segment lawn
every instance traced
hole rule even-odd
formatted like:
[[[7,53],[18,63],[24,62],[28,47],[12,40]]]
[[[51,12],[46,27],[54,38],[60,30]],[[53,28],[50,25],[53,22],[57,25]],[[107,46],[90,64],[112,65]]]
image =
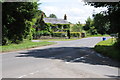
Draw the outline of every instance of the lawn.
[[[25,49],[32,48],[40,46],[44,46],[52,44],[56,44],[53,42],[48,42],[46,41],[38,42],[24,41],[23,43],[17,44],[12,44],[8,45],[0,46],[0,50],[2,47],[2,52],[6,52],[20,50]]]
[[[119,50],[114,46],[115,40],[113,41],[112,37],[111,39],[110,39],[103,41],[100,42],[94,47],[95,51],[96,51],[104,55],[116,60],[120,60],[120,50]]]

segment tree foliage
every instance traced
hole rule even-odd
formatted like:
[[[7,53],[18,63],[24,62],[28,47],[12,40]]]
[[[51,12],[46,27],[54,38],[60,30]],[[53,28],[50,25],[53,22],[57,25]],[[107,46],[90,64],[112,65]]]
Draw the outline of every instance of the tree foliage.
[[[49,17],[50,18],[56,18],[58,17],[54,14],[50,14]]]
[[[105,34],[108,33],[108,32],[110,28],[109,27],[110,23],[108,19],[105,17],[107,16],[105,16],[101,13],[97,13],[99,14],[96,14],[92,17],[94,17],[94,24],[93,24],[97,30],[97,32],[101,34]]]
[[[34,17],[35,19],[35,16],[38,10],[36,9],[38,9],[38,5],[37,2],[15,2],[13,3],[6,2],[2,3],[2,22],[3,20],[2,27],[2,43],[3,45],[8,43],[10,40],[10,43],[18,43],[28,36],[29,35],[31,31],[32,26],[31,25],[32,23],[31,22]]]
[[[107,7],[108,10],[106,11],[104,11],[105,16],[109,19],[110,23],[110,33],[118,33],[118,39],[117,44],[119,48],[120,42],[120,28],[119,30],[120,22],[120,2],[101,2],[103,3],[97,2],[91,2],[89,3],[88,4],[95,7]]]
[[[86,23],[84,27],[82,28],[85,30],[89,30],[92,25],[93,27],[93,21],[89,16],[86,21]]]
[[[72,26],[71,27],[71,31],[74,32],[81,32],[83,29],[83,27],[81,23],[79,22],[77,23]]]
[[[115,33],[120,32],[119,25],[120,27],[119,21],[120,23],[120,20],[119,16],[120,18],[119,12],[120,14],[120,2],[101,2],[103,3],[97,2],[93,2],[91,3],[87,3],[91,5],[91,6],[98,7],[107,7],[108,9],[106,12],[105,10],[103,14],[109,19],[110,23],[110,25],[111,33]]]
[[[94,25],[94,20],[89,17],[88,17],[86,21],[86,23],[84,27],[83,25],[83,29],[87,31],[89,33],[87,34],[93,35],[97,34],[97,31]]]

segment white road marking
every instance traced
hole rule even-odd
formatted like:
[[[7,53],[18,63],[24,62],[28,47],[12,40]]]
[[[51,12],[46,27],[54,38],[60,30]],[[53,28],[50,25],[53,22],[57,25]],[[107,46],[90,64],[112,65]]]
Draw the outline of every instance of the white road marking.
[[[71,62],[64,62],[68,64],[69,63]]]
[[[77,58],[70,61],[71,62],[73,62],[81,59],[85,57],[79,57],[81,58]]]
[[[23,75],[17,78],[22,78],[28,75]]]
[[[28,73],[32,75],[39,72],[40,71],[34,71],[36,72]]]
[[[85,57],[80,57],[81,59]]]
[[[40,71],[36,71],[31,73],[30,73],[27,75],[23,75],[17,78],[22,78],[29,75],[32,75],[39,72]]]
[[[95,54],[100,57],[105,58],[105,57],[97,53]]]

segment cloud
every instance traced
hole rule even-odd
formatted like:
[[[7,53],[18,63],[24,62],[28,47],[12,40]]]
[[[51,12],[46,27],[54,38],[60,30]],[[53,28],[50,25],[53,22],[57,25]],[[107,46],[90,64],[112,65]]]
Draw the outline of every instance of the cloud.
[[[68,21],[69,21],[73,23],[77,23],[79,20],[81,23],[85,23],[85,21],[89,16],[92,17],[93,11],[96,13],[97,13],[103,10],[104,10],[108,8],[94,8],[93,6],[85,5],[86,4],[82,1],[84,0],[41,0],[39,1],[43,4],[41,6],[40,4],[40,9],[45,12],[48,17],[51,13],[55,14],[58,18],[63,18],[65,13],[66,15],[67,13]]]

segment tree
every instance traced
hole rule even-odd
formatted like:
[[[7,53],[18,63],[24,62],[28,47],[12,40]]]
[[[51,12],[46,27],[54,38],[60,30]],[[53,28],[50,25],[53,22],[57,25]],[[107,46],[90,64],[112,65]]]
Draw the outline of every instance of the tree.
[[[89,2],[86,4],[88,4],[95,7],[107,7],[108,10],[106,11],[104,11],[104,13],[109,20],[110,22],[110,33],[118,33],[118,37],[117,42],[118,48],[120,44],[120,28],[119,30],[120,23],[119,25],[120,21],[120,14],[119,16],[120,12],[120,2],[101,2],[103,3],[97,2]]]
[[[41,30],[45,30],[46,29],[45,24],[43,20],[43,18],[47,17],[46,16],[44,12],[42,11],[40,11],[39,15],[35,24],[36,25],[36,29],[38,29],[35,31]]]
[[[94,26],[91,26],[89,30],[88,31],[89,34],[92,35],[96,35],[97,33],[97,31]]]
[[[71,31],[74,32],[81,32],[82,31],[82,27],[83,27],[81,23],[79,22],[75,24],[71,27]]]
[[[34,17],[35,19],[35,16],[38,10],[38,6],[37,2],[17,2],[11,3],[7,2],[3,2],[2,5],[2,23],[3,21],[2,26],[3,26],[2,29],[3,33],[2,31],[2,43],[3,45],[7,44],[8,41],[10,41],[10,43],[20,43],[18,42],[23,41],[24,38],[27,38],[28,35],[30,35],[32,26],[31,24],[32,24],[31,22]]]
[[[85,30],[89,30],[92,25],[93,27],[93,21],[89,16],[86,21],[86,23],[84,27],[82,28]]]
[[[86,21],[86,23],[84,27],[83,25],[83,29],[87,31],[89,33],[87,34],[93,35],[97,34],[97,30],[95,28],[94,24],[94,20],[89,17],[88,17]]]
[[[50,18],[56,18],[58,17],[54,14],[50,14],[49,17]]]
[[[97,32],[101,34],[106,34],[109,30],[110,28],[109,27],[110,23],[109,25],[109,20],[101,13],[97,13],[99,14],[96,14],[92,17],[94,17],[94,25],[96,30],[97,28]]]

